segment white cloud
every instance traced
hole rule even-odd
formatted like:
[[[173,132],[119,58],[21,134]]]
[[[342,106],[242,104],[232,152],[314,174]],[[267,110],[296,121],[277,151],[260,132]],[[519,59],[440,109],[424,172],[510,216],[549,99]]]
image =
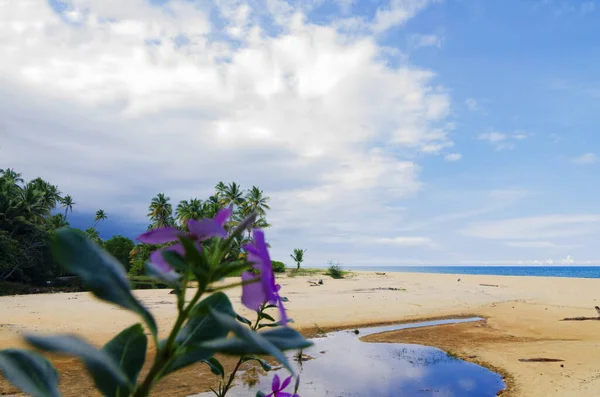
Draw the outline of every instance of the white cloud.
[[[578,165],[586,165],[595,164],[598,160],[598,158],[596,154],[592,153],[586,153],[572,159],[573,163],[577,164]]]
[[[469,110],[474,111],[480,110],[479,109],[479,105],[478,101],[472,98],[467,98],[465,101],[465,103]]]
[[[437,35],[433,34],[426,35],[420,34],[414,34],[410,36],[410,42],[411,46],[415,48],[430,47],[436,47],[440,48],[443,43],[443,39]]]
[[[594,214],[584,214],[582,215],[553,215],[517,218],[494,221],[472,223],[462,230],[461,233],[468,236],[485,239],[512,240],[527,240],[525,241],[577,236],[593,233],[600,229],[600,215]]]
[[[478,140],[486,141],[495,147],[496,150],[511,149],[515,148],[515,141],[521,141],[531,136],[532,134],[527,133],[519,131],[512,133],[507,133],[493,132],[481,133],[476,136]]]
[[[395,237],[393,238],[380,238],[372,239],[371,241],[376,244],[392,245],[401,246],[432,246],[433,242],[430,238],[426,237]]]
[[[226,1],[199,3],[172,1],[160,8],[142,0],[126,1],[74,0],[69,3],[70,19],[77,23],[67,23],[44,2],[21,0],[0,3],[0,59],[11,59],[0,66],[0,118],[6,131],[2,149],[3,161],[30,178],[40,175],[74,196],[80,211],[101,208],[122,218],[144,220],[148,199],[162,190],[175,201],[193,196],[205,197],[218,180],[260,185],[272,198],[273,238],[280,239],[279,249],[288,250],[295,244],[309,245],[326,235],[348,235],[340,221],[349,219],[365,233],[375,236],[392,236],[396,220],[376,218],[382,209],[393,215],[399,200],[417,192],[421,186],[415,154],[437,153],[453,144],[449,138],[450,97],[435,81],[435,73],[405,64],[391,67],[380,56],[383,50],[372,35],[346,36],[335,25],[316,25],[307,20],[303,10],[280,1],[270,0],[266,9],[258,9],[252,2]],[[426,1],[393,1],[389,7],[381,7],[371,22],[376,32],[404,23],[430,2]],[[258,23],[267,16],[282,28],[276,34]],[[216,7],[223,24],[216,24],[211,18],[210,6]],[[282,237],[293,233],[296,240]]]
[[[445,160],[451,162],[455,162],[461,160],[462,156],[460,153],[451,153],[445,156]]]
[[[416,13],[434,1],[430,0],[391,0],[389,5],[379,7],[376,12],[375,18],[371,25],[371,29],[376,33],[381,33],[394,26],[400,26],[416,15]]]
[[[550,248],[555,247],[555,244],[551,243],[552,242],[538,241],[517,241],[515,242],[510,242],[506,243],[507,246],[521,248]]]

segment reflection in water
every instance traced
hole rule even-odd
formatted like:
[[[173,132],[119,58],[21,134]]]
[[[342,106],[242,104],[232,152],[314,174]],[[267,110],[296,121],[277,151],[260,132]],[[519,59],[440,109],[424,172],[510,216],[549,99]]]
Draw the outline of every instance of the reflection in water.
[[[505,387],[501,376],[483,367],[457,359],[438,349],[426,346],[389,343],[364,343],[358,339],[366,335],[394,330],[460,322],[477,321],[482,319],[445,320],[360,329],[359,336],[351,331],[344,331],[327,334],[326,338],[313,338],[314,346],[301,351],[289,352],[288,356],[295,366],[297,372],[301,374],[301,385],[299,393],[302,397],[320,397],[324,396],[341,397],[430,397],[492,397]],[[250,370],[242,374],[243,384],[231,390],[227,395],[233,397],[246,396],[254,396],[257,390],[269,391],[273,374],[262,371]],[[202,393],[198,397],[209,397],[211,393]]]

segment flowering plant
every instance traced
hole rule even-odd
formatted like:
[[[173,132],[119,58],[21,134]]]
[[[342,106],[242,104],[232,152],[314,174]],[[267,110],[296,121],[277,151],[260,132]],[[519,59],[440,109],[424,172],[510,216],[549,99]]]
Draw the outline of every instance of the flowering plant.
[[[176,294],[178,315],[167,338],[160,340],[154,316],[132,295],[124,268],[119,262],[82,234],[72,229],[60,229],[56,234],[53,248],[55,259],[69,271],[79,275],[85,287],[98,298],[139,314],[150,333],[156,352],[149,370],[143,379],[138,379],[146,359],[148,340],[141,322],[124,330],[99,349],[78,336],[72,335],[47,336],[26,335],[25,340],[37,350],[74,356],[81,359],[99,391],[107,397],[146,397],[159,380],[180,369],[198,362],[206,363],[220,379],[218,389],[211,389],[217,397],[224,397],[231,388],[236,373],[242,363],[252,360],[258,361],[265,371],[271,367],[255,355],[271,355],[293,374],[282,382],[275,374],[270,395],[259,392],[255,396],[297,396],[298,380],[293,394],[283,391],[290,383],[295,374],[283,351],[308,347],[311,343],[287,325],[288,319],[283,304],[287,299],[279,295],[280,286],[276,284],[263,232],[253,229],[253,240],[244,246],[246,257],[229,263],[223,259],[233,244],[254,222],[256,214],[250,216],[228,233],[224,226],[231,213],[231,209],[220,210],[214,219],[190,220],[186,232],[170,227],[151,230],[137,237],[140,241],[150,244],[176,243],[153,253],[146,267],[149,275],[174,288]],[[60,397],[58,372],[45,357],[33,350],[7,349],[0,351],[0,370],[6,379],[23,391],[35,397]],[[224,289],[242,287],[242,303],[257,313],[256,321],[252,322],[236,313]],[[216,353],[239,356],[238,364],[227,378],[223,366],[215,356]],[[198,286],[190,301],[186,303],[186,292],[190,281],[196,281]],[[242,271],[241,281],[223,285],[223,278]],[[276,320],[265,311],[278,307],[281,320]]]

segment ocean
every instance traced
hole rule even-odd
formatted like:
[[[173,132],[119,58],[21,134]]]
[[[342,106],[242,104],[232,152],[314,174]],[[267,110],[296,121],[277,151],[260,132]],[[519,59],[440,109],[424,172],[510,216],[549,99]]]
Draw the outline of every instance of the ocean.
[[[600,266],[345,266],[344,270],[355,271],[394,272],[442,273],[449,274],[499,275],[504,276],[527,276],[550,277],[591,278],[600,278]]]

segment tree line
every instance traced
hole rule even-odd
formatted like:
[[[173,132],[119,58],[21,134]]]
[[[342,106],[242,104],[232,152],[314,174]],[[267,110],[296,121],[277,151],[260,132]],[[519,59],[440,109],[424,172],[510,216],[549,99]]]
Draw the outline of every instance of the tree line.
[[[42,285],[54,277],[66,275],[56,264],[51,255],[50,244],[53,233],[59,228],[70,227],[68,217],[76,203],[70,195],[62,193],[57,186],[40,178],[36,178],[26,182],[17,171],[10,169],[0,169],[0,282],[5,281]],[[228,184],[220,181],[215,187],[214,194],[204,200],[197,198],[179,201],[174,210],[169,197],[162,193],[157,194],[150,202],[147,215],[149,221],[148,230],[159,227],[173,226],[186,230],[188,220],[214,217],[219,210],[229,206],[233,206],[233,214],[226,227],[234,227],[254,211],[259,213],[252,228],[270,228],[266,218],[270,199],[257,185],[245,191],[235,181]],[[137,244],[129,238],[119,235],[103,241],[95,227],[109,216],[100,208],[96,213],[92,224],[86,229],[80,231],[99,244],[120,261],[132,275],[144,275],[144,266],[152,251],[158,247],[142,244]],[[238,238],[226,257],[227,260],[236,260],[243,254],[242,247],[251,237],[249,233]]]

